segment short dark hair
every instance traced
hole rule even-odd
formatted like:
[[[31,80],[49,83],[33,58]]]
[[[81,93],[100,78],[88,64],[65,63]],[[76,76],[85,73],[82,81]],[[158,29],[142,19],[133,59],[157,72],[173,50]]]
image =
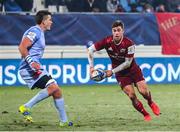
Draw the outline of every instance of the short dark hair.
[[[121,26],[123,30],[124,28],[124,24],[121,20],[117,20],[113,22],[112,27],[112,28],[120,26],[120,28]]]
[[[35,20],[37,24],[41,24],[41,23],[43,20],[45,16],[50,15],[52,14],[48,11],[46,10],[41,10],[39,11],[38,11],[35,17]]]

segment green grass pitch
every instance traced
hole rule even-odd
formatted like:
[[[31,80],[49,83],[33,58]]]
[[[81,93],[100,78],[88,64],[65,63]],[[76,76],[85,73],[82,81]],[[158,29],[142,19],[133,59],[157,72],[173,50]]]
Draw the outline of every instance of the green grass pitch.
[[[55,108],[53,103],[53,99],[49,98],[38,104],[32,109],[32,115],[35,122],[31,124],[27,123],[23,121],[23,116],[18,113],[18,107],[30,99],[34,95],[39,91],[35,90],[32,91],[27,88],[23,87],[0,87],[0,131],[62,131],[117,131],[172,131],[176,131],[180,130],[180,85],[149,85],[149,88],[151,91],[153,99],[158,103],[161,109],[161,113],[160,117],[156,117],[148,106],[145,100],[138,94],[139,99],[143,102],[144,106],[148,112],[152,115],[152,121],[148,122],[143,122],[143,116],[136,111],[132,106],[130,101],[126,95],[122,92],[118,85],[96,85],[86,86],[88,85],[80,86],[62,86],[64,96],[66,105],[66,109],[69,117],[74,123],[73,127],[60,128],[58,125],[58,116]]]

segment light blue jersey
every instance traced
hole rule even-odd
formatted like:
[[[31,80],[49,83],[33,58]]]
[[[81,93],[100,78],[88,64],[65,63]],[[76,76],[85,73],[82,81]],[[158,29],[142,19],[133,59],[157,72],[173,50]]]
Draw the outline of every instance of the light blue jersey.
[[[29,54],[33,60],[34,61],[38,62],[39,63],[40,58],[42,58],[44,52],[45,46],[45,42],[44,33],[39,26],[34,26],[30,28],[24,33],[23,38],[25,37],[29,38],[32,42],[32,46],[28,49]],[[23,58],[20,64],[20,68],[18,69],[23,69],[29,67],[28,63],[25,62],[24,58]]]
[[[29,88],[32,88],[33,86],[42,76],[47,75],[49,76],[49,74],[43,67],[40,63],[40,59],[42,58],[44,52],[45,46],[45,42],[44,33],[39,26],[34,26],[30,28],[24,33],[23,38],[25,37],[29,38],[32,42],[32,46],[28,48],[28,52],[31,57],[33,60],[33,61],[37,62],[41,65],[41,69],[40,70],[42,71],[41,75],[37,78],[33,78],[34,72],[30,67],[28,63],[26,62],[24,58],[22,58],[22,61],[20,63],[19,72],[22,78],[27,84]]]

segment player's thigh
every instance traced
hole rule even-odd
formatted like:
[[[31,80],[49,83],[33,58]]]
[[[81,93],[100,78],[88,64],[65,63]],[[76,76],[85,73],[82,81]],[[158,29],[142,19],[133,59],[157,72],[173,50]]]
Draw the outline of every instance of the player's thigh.
[[[138,68],[134,69],[132,73],[130,73],[130,76],[134,83],[136,84],[136,83],[141,81],[144,80],[145,80],[143,76],[143,74],[140,68],[141,67],[136,67]]]
[[[136,83],[136,87],[137,87],[139,92],[141,93],[145,93],[149,91],[148,88],[147,84],[145,80],[141,80],[143,81],[140,81]]]
[[[130,77],[126,76],[124,77],[116,76],[116,81],[117,79],[118,83],[124,92],[125,93],[131,98],[134,98],[135,96],[135,91],[133,85],[132,86],[133,83]]]
[[[130,98],[132,99],[136,97],[135,92],[133,85],[126,85],[123,89],[124,93],[126,93],[129,97]]]
[[[36,81],[32,87],[32,89],[37,88],[43,89],[49,87],[50,85],[55,83],[56,85],[56,81],[50,76],[51,75],[45,74],[43,75]]]
[[[62,95],[62,89],[58,87],[60,86],[57,85],[57,83],[53,83],[49,85],[47,89],[49,94],[49,95],[53,95],[53,97],[61,97]]]
[[[133,83],[131,78],[128,76],[116,76],[116,79],[121,88],[123,89],[125,86],[130,85]]]

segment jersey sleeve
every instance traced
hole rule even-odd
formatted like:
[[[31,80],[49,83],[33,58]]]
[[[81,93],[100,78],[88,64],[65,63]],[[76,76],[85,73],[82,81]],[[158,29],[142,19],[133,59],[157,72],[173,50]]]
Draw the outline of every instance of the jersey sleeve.
[[[105,48],[107,41],[106,43],[106,38],[102,39],[104,40],[99,41],[94,44],[96,51],[97,51],[101,50]]]
[[[24,38],[25,37],[29,38],[32,42],[34,42],[39,39],[41,32],[38,28],[33,28],[29,30],[24,34]]]
[[[134,57],[135,51],[135,46],[134,42],[130,41],[130,42],[127,47],[127,53],[125,57],[132,58],[130,57]]]

